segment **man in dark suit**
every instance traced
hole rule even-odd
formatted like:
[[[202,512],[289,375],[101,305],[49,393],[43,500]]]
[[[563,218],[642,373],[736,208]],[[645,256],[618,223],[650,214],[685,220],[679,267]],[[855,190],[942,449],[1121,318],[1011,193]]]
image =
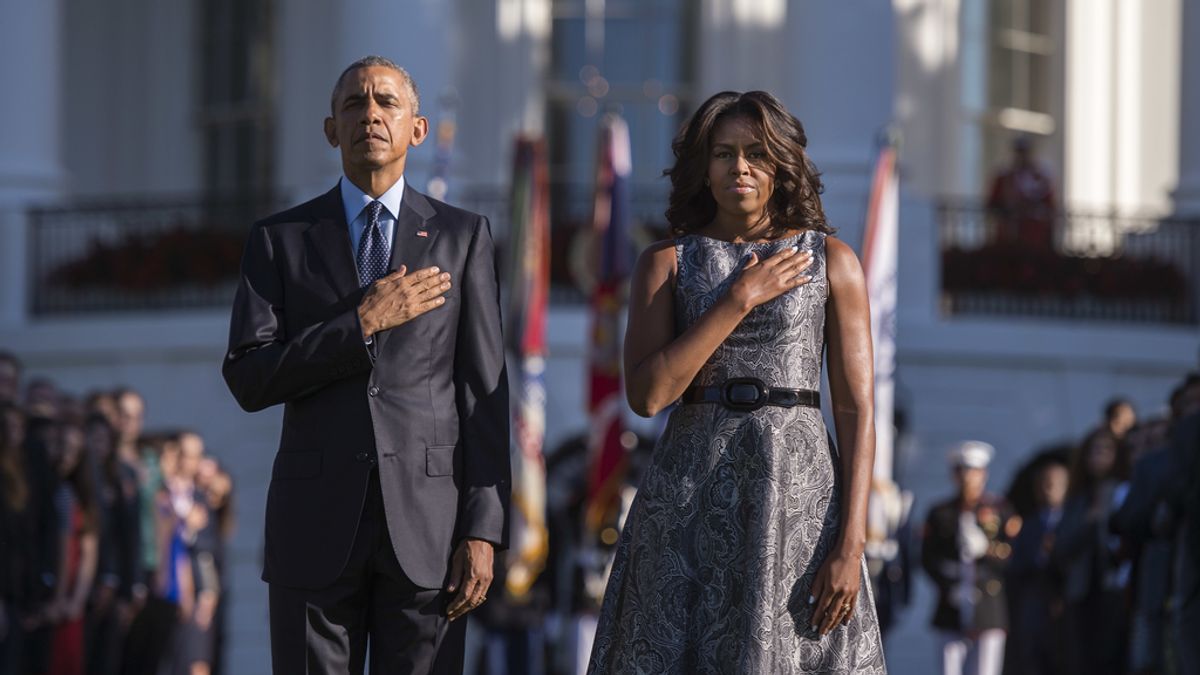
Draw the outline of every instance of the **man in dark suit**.
[[[369,638],[371,673],[461,672],[464,623],[455,620],[482,603],[492,578],[493,550],[506,545],[510,483],[508,401],[493,245],[486,219],[426,197],[404,183],[406,152],[423,141],[429,131],[412,80],[402,68],[381,57],[366,57],[349,66],[336,83],[325,131],[329,143],[340,150],[345,177],[331,191],[309,202],[256,223],[249,236],[233,311],[223,375],[240,405],[249,412],[284,403],[283,429],[267,500],[264,580],[269,583],[273,666],[276,673],[362,673]]]
[[[1001,498],[985,493],[988,465],[994,453],[991,445],[978,441],[966,441],[951,451],[949,459],[959,491],[953,498],[935,505],[929,511],[922,535],[921,561],[923,567],[937,585],[939,597],[931,625],[939,631],[943,649],[942,672],[946,675],[999,675],[1002,669],[1008,618],[1003,584],[1005,567],[1011,554],[1010,540],[1019,533],[1020,521]]]

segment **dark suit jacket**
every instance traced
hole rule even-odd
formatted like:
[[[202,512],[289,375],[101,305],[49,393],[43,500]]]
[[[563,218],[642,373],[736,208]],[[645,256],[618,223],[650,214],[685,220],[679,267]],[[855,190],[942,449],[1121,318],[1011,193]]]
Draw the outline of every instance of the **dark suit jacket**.
[[[436,588],[444,583],[453,546],[467,536],[506,546],[510,486],[508,398],[493,244],[487,219],[428,198],[407,186],[396,222],[391,270],[405,264],[410,272],[435,264],[452,277],[445,304],[398,327],[377,334],[371,348],[364,345],[356,308],[362,297],[338,187],[320,197],[256,223],[248,237],[222,374],[240,405],[249,412],[284,403],[283,429],[267,499],[264,580],[290,587],[316,589],[332,583],[345,566],[354,539],[371,470],[377,463],[392,546],[404,571],[418,586]]]

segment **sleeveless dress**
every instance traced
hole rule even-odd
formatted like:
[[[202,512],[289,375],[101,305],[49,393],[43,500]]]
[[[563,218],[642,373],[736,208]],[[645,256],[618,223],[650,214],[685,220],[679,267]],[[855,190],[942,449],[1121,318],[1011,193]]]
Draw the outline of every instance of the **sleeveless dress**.
[[[886,673],[880,635],[865,562],[854,616],[823,637],[810,628],[809,591],[819,567],[836,544],[840,517],[840,467],[819,409],[767,406],[752,412],[733,411],[712,403],[676,406],[656,446],[621,534],[598,623],[589,673],[772,673]],[[728,290],[752,250],[763,259],[792,244],[813,252],[812,281],[752,310],[700,370],[694,384],[715,385],[734,377],[756,376],[772,387],[820,389],[826,298],[825,234],[808,231],[770,243],[733,243],[692,234],[677,238],[674,306],[677,335],[694,322]]]

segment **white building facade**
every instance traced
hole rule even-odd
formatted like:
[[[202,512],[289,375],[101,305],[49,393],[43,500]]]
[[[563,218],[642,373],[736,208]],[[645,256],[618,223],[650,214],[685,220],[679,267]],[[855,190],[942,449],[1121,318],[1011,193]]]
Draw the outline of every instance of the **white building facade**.
[[[264,673],[268,661],[265,586],[258,581],[263,503],[280,421],[279,409],[247,416],[228,395],[219,372],[227,334],[229,286],[185,281],[172,292],[157,293],[170,268],[140,285],[99,291],[83,282],[54,291],[65,265],[130,232],[202,227],[208,218],[244,232],[254,211],[302,201],[333,186],[341,170],[321,131],[333,81],[358,56],[381,53],[409,69],[422,91],[422,109],[435,127],[453,118],[456,130],[448,171],[448,201],[488,212],[503,240],[510,151],[515,133],[543,133],[549,138],[556,231],[587,220],[598,119],[616,109],[629,119],[634,148],[635,212],[649,225],[660,224],[671,137],[696,104],[719,90],[765,89],[776,94],[807,126],[812,157],[824,174],[826,214],[851,246],[859,246],[875,138],[890,124],[903,134],[896,401],[906,412],[915,450],[896,459],[896,475],[917,494],[917,513],[950,490],[943,455],[949,442],[974,437],[998,446],[992,486],[1002,491],[1015,468],[1039,445],[1082,436],[1110,397],[1125,395],[1144,413],[1160,412],[1172,385],[1197,364],[1200,238],[1177,223],[1166,245],[1157,242],[1159,222],[1200,217],[1200,31],[1200,0],[897,0],[869,3],[768,0],[218,0],[207,3],[4,1],[0,26],[0,84],[8,99],[0,112],[0,347],[19,354],[31,374],[48,375],[72,392],[127,384],[145,393],[151,427],[191,426],[237,479],[240,524],[232,550],[231,672]],[[1048,301],[1037,309],[949,311],[941,273],[948,204],[979,203],[1015,134],[1029,135],[1057,184],[1064,209],[1103,216],[1065,224],[1116,252],[1136,234],[1175,250],[1187,293],[1181,313],[1113,314]],[[585,428],[586,312],[562,271],[549,329],[547,449]],[[927,625],[930,591],[923,587],[888,651],[895,672],[929,672],[936,652]],[[411,156],[408,179],[423,187],[435,169],[432,139]],[[245,193],[253,199],[243,210],[228,195]]]

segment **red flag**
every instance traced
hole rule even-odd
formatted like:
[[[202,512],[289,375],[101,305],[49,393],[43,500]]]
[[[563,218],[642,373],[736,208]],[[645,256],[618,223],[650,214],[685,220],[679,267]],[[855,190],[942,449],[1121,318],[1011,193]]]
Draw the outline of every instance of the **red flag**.
[[[591,419],[586,520],[590,532],[600,535],[610,544],[603,532],[616,521],[619,493],[624,479],[627,449],[623,443],[626,433],[622,418],[623,403],[620,378],[621,358],[619,335],[622,301],[620,295],[628,274],[631,155],[628,128],[620,116],[607,117],[601,128],[593,227],[597,240],[601,241],[595,286],[591,298],[592,323],[589,383],[589,411]]]

